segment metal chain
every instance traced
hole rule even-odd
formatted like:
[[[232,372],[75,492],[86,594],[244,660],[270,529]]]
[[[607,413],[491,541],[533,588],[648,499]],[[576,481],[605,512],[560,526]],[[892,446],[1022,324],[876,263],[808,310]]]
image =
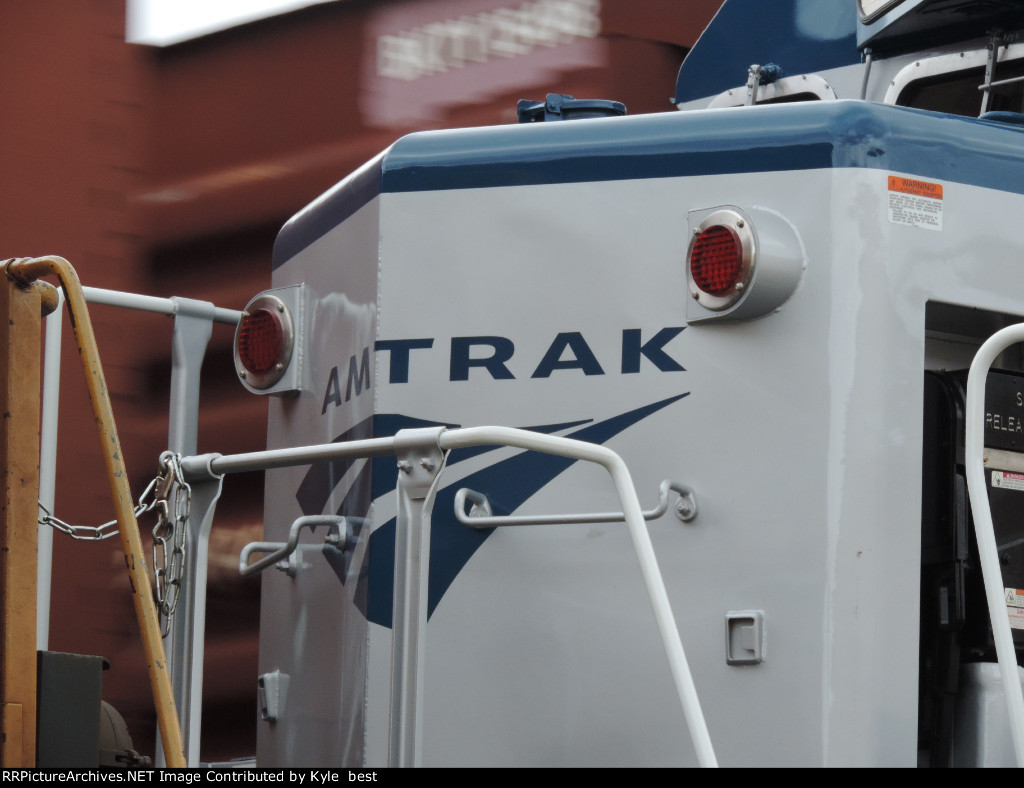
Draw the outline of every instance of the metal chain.
[[[159,459],[163,473],[155,479],[154,501],[158,519],[153,531],[153,561],[156,583],[156,601],[162,625],[162,635],[166,638],[169,633],[178,601],[185,564],[187,541],[187,531],[186,524],[190,514],[191,498],[191,487],[184,479],[180,464],[181,455],[166,450]]]
[[[53,514],[41,501],[37,501],[39,511],[38,524],[48,526],[77,540],[84,541],[100,541],[113,537],[119,533],[117,520],[111,520],[99,526],[87,526],[70,524]],[[147,487],[140,497],[134,511],[136,518],[154,509],[159,504],[155,499],[147,502],[160,478],[156,477]]]
[[[38,519],[39,525],[46,525],[77,540],[88,541],[101,541],[118,534],[117,521],[113,520],[98,526],[82,526],[69,524],[52,514],[46,506],[38,501],[38,507],[41,513]],[[136,516],[142,511],[142,507],[136,507]]]
[[[168,450],[160,455],[160,471],[140,496],[134,511],[136,518],[143,514],[156,510],[157,522],[153,529],[153,562],[156,584],[156,599],[163,637],[168,636],[178,601],[185,564],[187,544],[187,523],[191,505],[191,487],[184,479],[180,464],[181,456]],[[39,524],[49,526],[77,540],[88,541],[100,541],[119,534],[117,521],[113,520],[98,526],[71,525],[54,515],[39,501]]]

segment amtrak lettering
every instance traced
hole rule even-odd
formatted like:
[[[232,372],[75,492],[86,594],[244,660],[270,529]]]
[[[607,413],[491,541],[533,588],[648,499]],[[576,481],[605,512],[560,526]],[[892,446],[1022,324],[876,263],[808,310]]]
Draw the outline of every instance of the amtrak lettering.
[[[356,356],[351,356],[348,365],[348,374],[344,402],[349,401],[353,395],[353,389],[356,396],[362,393],[363,389],[369,389],[371,385],[370,378],[369,347],[363,349],[360,362],[358,364]],[[336,407],[342,403],[338,367],[333,367],[329,374],[326,392],[322,409],[322,415],[326,413],[328,405],[333,403]]]
[[[470,381],[471,371],[478,369],[493,380],[514,380],[515,376],[508,366],[516,350],[512,339],[499,336],[452,337],[449,350],[449,381]],[[611,359],[606,359],[603,365],[581,332],[563,332],[556,335],[534,368],[531,379],[543,379],[563,370],[578,370],[586,376],[605,375],[605,369]],[[618,361],[620,374],[638,374],[644,357],[660,372],[682,372],[686,369],[665,351],[665,346],[683,331],[685,327],[664,327],[645,342],[640,328],[623,329]],[[369,347],[365,347],[361,354],[351,356],[344,372],[334,366],[329,373],[322,407],[322,416],[330,406],[339,406],[370,388]],[[409,383],[410,356],[413,351],[428,351],[434,347],[435,340],[431,338],[377,340],[374,350],[385,354],[388,361],[388,382],[392,384]],[[342,375],[346,381],[342,397]]]

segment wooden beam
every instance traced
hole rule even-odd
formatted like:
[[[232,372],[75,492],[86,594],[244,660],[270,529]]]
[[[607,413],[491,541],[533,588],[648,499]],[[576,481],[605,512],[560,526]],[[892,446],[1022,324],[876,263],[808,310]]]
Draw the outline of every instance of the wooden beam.
[[[39,470],[41,313],[40,288],[22,288],[6,276],[6,267],[0,262],[0,466],[4,488],[0,500],[0,767],[19,768],[35,766],[37,669],[36,632],[37,537]]]

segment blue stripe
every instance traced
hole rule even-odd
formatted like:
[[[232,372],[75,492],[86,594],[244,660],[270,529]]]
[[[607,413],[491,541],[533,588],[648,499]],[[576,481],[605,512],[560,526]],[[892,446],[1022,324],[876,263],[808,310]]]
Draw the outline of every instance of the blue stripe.
[[[833,141],[821,131],[821,117],[797,113],[773,114],[773,118],[752,118],[734,113],[672,113],[556,124],[538,124],[463,131],[458,133],[430,132],[411,136],[395,145],[384,164],[382,188],[387,193],[507,186],[591,182],[742,172],[809,169],[831,166]]]
[[[1024,193],[1024,157],[1021,152],[1021,128],[943,114],[857,101],[830,101],[781,105],[756,109],[674,113],[549,124],[530,124],[414,134],[404,139],[287,223],[274,247],[276,267],[334,227],[377,194],[507,186],[856,167],[885,170],[986,187],[1014,193]]]

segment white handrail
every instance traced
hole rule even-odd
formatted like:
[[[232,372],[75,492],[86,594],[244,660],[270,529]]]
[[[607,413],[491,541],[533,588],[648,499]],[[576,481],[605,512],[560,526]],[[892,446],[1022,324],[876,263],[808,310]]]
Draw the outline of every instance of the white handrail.
[[[174,299],[144,295],[93,287],[83,287],[83,292],[88,303],[119,307],[174,316],[178,310],[178,305]],[[213,311],[213,321],[233,325],[238,323],[242,315],[241,311],[215,307]]]
[[[622,512],[608,512],[543,515],[502,515],[482,514],[468,515],[465,511],[465,504],[468,500],[490,512],[490,502],[485,494],[462,487],[456,493],[454,500],[454,511],[459,523],[479,529],[507,526],[569,524],[619,523],[626,520]],[[696,518],[698,509],[695,493],[689,487],[671,480],[663,480],[659,489],[659,501],[656,507],[641,513],[644,520],[652,520],[661,518],[667,511],[670,491],[675,491],[680,496],[676,509],[678,517],[686,523]]]
[[[437,445],[442,451],[486,445],[508,446],[592,462],[604,467],[612,478],[639,562],[642,574],[699,765],[706,767],[717,767],[717,761],[661,573],[643,517],[643,513],[629,472],[622,458],[611,449],[579,440],[507,427],[474,427],[442,430],[437,434]],[[181,465],[186,480],[193,482],[219,474],[225,474],[329,461],[344,458],[379,456],[396,453],[396,438],[375,438],[363,440],[271,450],[235,455],[210,454],[182,458]]]
[[[627,467],[619,455],[606,447],[564,437],[552,436],[520,429],[499,427],[478,427],[449,430],[440,434],[439,443],[443,450],[491,444],[505,445],[593,462],[605,468],[612,478],[640,565],[642,574],[653,609],[699,765],[706,767],[717,767],[717,761],[664,583],[644,521],[640,503]]]
[[[1010,345],[1024,340],[1024,323],[999,330],[985,342],[977,352],[969,370],[966,399],[965,460],[968,487],[983,577],[1000,673],[1006,701],[1014,750],[1018,766],[1024,766],[1024,695],[1018,675],[1016,656],[1004,594],[1002,575],[984,474],[984,445],[985,387],[989,371],[997,356]]]

